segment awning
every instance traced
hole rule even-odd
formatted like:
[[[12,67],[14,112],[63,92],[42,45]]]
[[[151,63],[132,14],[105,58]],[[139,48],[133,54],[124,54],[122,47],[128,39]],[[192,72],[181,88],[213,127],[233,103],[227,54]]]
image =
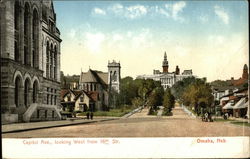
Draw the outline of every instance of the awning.
[[[235,105],[233,109],[240,109],[245,108],[246,98],[241,98]]]
[[[233,109],[234,108],[230,102],[229,102],[221,109]]]

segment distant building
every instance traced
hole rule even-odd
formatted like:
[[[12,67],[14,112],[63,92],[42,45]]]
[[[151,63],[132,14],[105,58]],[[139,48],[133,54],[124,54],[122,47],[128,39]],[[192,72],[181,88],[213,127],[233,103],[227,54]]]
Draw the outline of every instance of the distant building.
[[[182,74],[180,74],[180,69],[177,65],[174,72],[169,72],[168,68],[169,68],[167,57],[167,55],[165,51],[164,58],[162,65],[163,71],[161,72],[158,70],[153,70],[153,75],[141,75],[137,76],[137,79],[152,79],[156,81],[160,81],[164,89],[166,89],[172,87],[175,83],[184,79],[185,78],[194,76],[192,70],[184,70]]]
[[[215,100],[219,101],[221,97],[222,97],[242,89],[247,88],[248,82],[248,68],[246,64],[245,64],[243,68],[243,70],[242,77],[238,78],[240,79],[234,80],[233,76],[230,80],[227,80],[223,82],[224,84],[223,86],[213,85],[212,83],[211,87],[212,86],[213,95]]]
[[[73,75],[69,76],[71,75],[64,76],[62,70],[61,73],[61,88],[64,89],[68,89],[75,90],[79,89],[79,83],[80,75]]]
[[[61,40],[60,37],[60,32],[56,25],[56,14],[51,0],[42,1],[24,0],[0,0],[0,33],[1,83],[1,111],[2,123],[24,122],[48,120],[58,120],[61,118],[58,109],[60,106],[60,54],[61,56],[60,47]]]

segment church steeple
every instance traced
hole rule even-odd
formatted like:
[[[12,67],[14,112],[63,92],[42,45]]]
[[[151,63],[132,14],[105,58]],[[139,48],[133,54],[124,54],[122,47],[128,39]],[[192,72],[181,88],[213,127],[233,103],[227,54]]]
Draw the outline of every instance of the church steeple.
[[[162,66],[163,68],[163,73],[168,73],[168,68],[169,64],[168,66],[167,55],[165,51],[164,56],[164,58]]]
[[[243,72],[242,77],[244,79],[248,79],[248,68],[246,64],[245,64],[243,68]]]

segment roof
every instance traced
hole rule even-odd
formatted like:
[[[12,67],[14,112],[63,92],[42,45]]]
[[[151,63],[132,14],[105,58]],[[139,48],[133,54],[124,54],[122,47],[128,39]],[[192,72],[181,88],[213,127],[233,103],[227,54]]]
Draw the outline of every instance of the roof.
[[[73,91],[75,94],[75,100],[76,100],[83,94],[87,95],[91,100],[92,98],[87,94],[88,93],[83,90],[75,90]]]
[[[248,79],[240,78],[240,79],[232,81],[233,85],[238,86],[244,85],[244,84],[248,82]]]
[[[61,100],[63,100],[63,99],[69,91],[69,89],[61,89],[61,93],[60,91],[61,95]]]
[[[233,109],[238,109],[245,108],[245,106],[246,98],[241,98],[235,105]]]
[[[241,88],[243,89],[239,89],[239,90],[229,94],[222,96],[220,99],[224,97],[234,96],[235,93],[248,93],[248,88]]]
[[[84,72],[81,73],[80,82],[81,83],[97,83],[101,84],[104,88],[107,88],[108,82],[108,73],[103,72],[89,69],[89,71],[84,73]]]
[[[231,103],[229,102],[221,109],[233,109],[233,107]]]
[[[92,71],[90,69],[88,72],[84,73],[81,74],[80,82],[85,83],[92,82],[97,83],[97,81]]]
[[[67,94],[71,92],[71,94],[72,92],[75,96],[74,100],[76,100],[83,94],[87,95],[91,100],[93,100],[91,96],[86,92],[83,90],[76,90],[66,89],[62,89],[61,92],[61,101],[63,101],[63,99]]]
[[[97,73],[98,75],[102,80],[105,84],[108,84],[108,73],[102,73],[104,72],[101,73]]]
[[[98,101],[98,92],[94,91],[91,91],[87,92],[87,93],[91,99],[95,102]]]

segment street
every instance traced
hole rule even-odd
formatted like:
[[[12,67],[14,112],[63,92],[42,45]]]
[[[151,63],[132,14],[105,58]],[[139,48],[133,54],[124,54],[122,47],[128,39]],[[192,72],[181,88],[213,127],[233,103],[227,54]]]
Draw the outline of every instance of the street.
[[[192,118],[185,113],[182,108],[176,106],[173,110],[173,116],[166,117],[150,116],[147,115],[148,109],[144,108],[141,112],[136,113],[128,118],[123,118],[115,120],[72,126],[68,126],[35,130],[20,132],[2,134],[2,137],[7,138],[33,138],[48,137],[46,138],[55,137],[200,137],[204,136],[208,137],[219,136],[250,136],[250,128],[248,127],[243,128],[242,126],[235,125],[223,122],[203,122],[199,119]]]

